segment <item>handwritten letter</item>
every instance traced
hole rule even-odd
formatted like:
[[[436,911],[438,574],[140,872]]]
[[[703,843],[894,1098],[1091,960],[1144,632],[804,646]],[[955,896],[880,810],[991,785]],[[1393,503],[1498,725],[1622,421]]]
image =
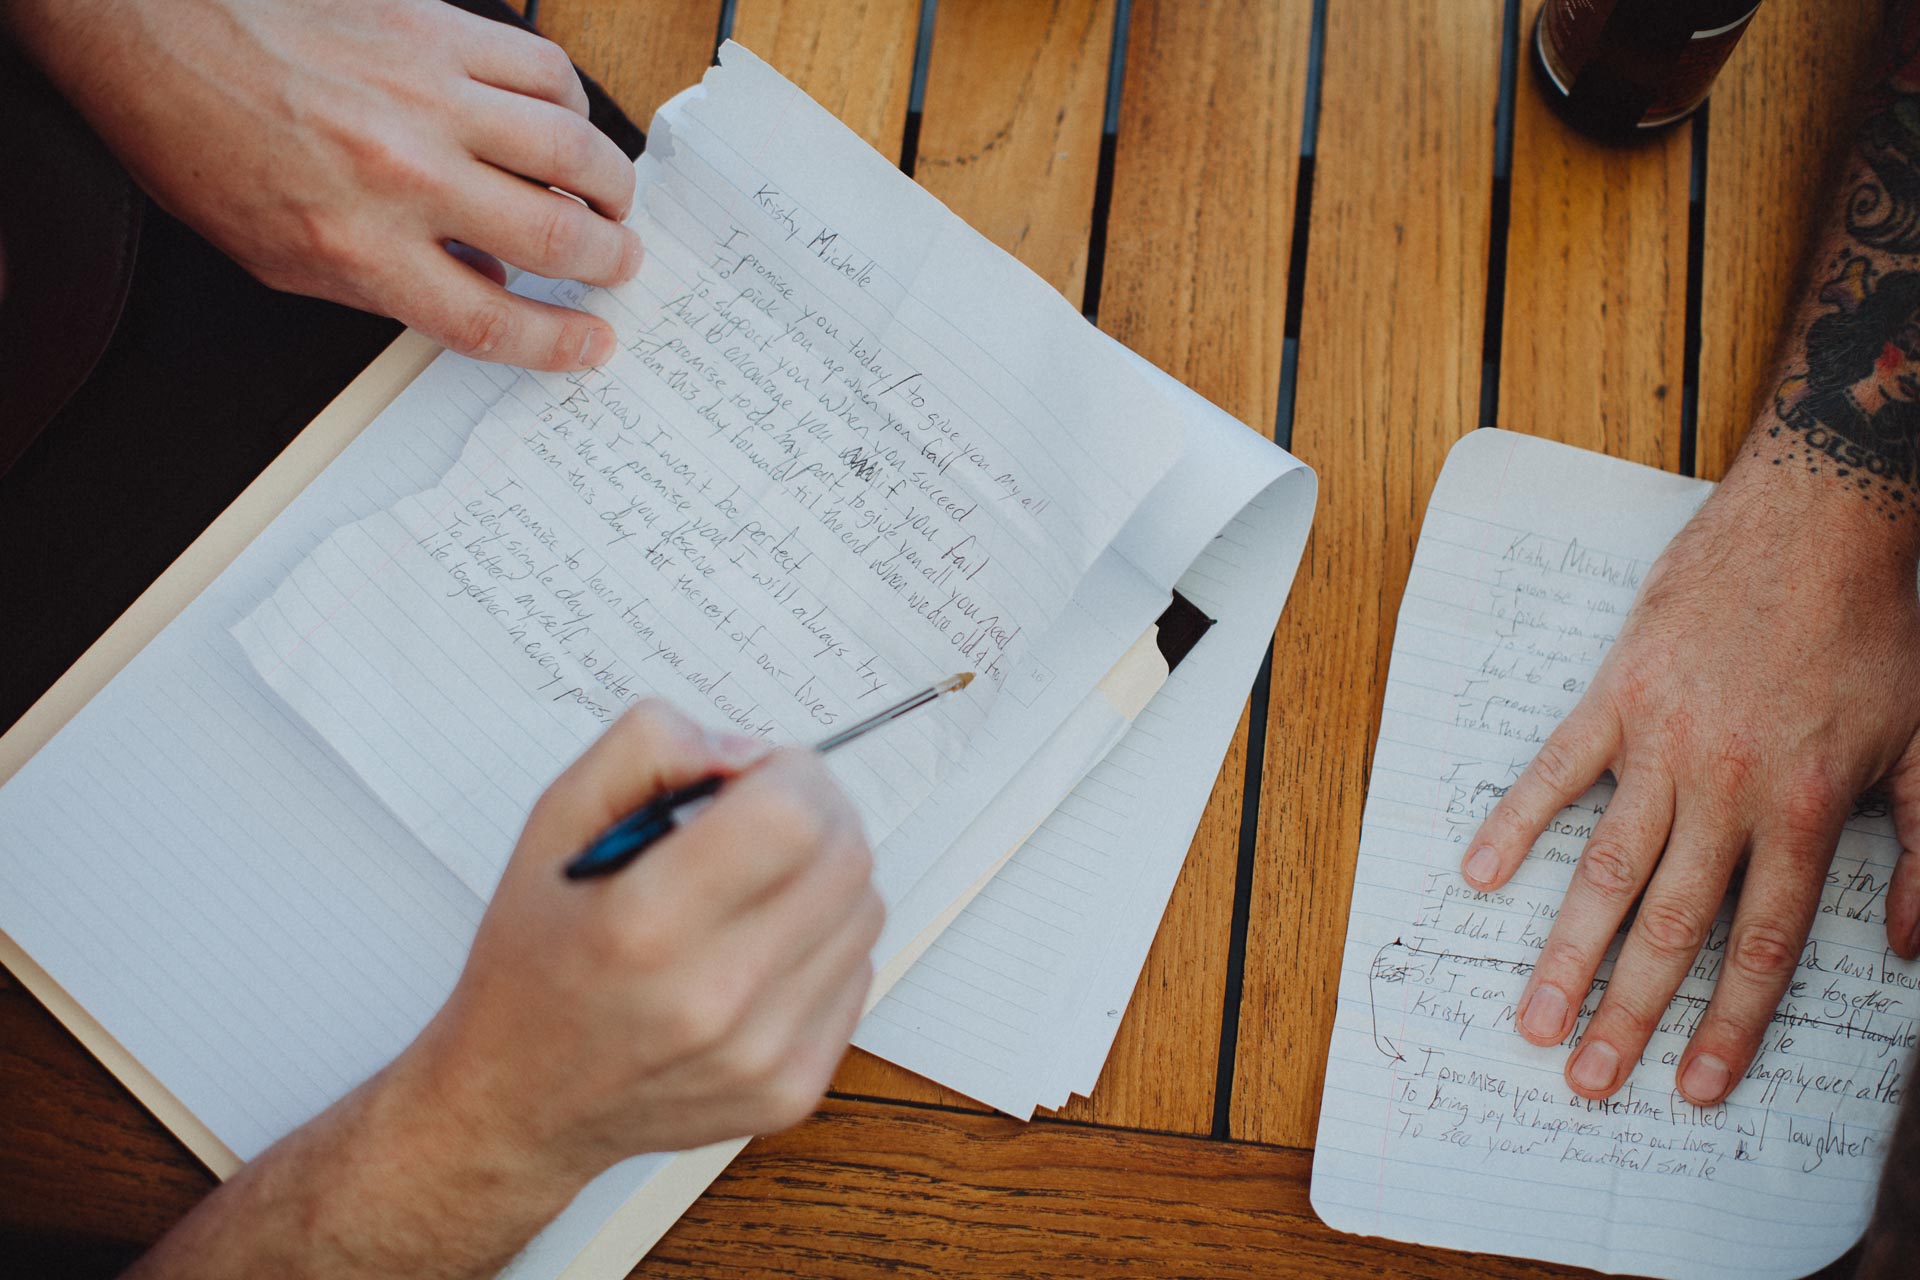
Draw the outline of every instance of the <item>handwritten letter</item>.
[[[1916,1039],[1920,976],[1885,950],[1884,895],[1896,849],[1884,811],[1866,806],[1848,824],[1800,970],[1753,1063],[1725,1106],[1703,1111],[1674,1092],[1674,1064],[1704,1010],[1725,955],[1730,903],[1625,1088],[1604,1103],[1578,1099],[1561,1079],[1567,1048],[1536,1049],[1514,1030],[1514,1006],[1551,927],[1574,863],[1612,791],[1603,784],[1555,819],[1514,880],[1494,894],[1471,891],[1456,869],[1478,825],[1585,689],[1652,561],[1710,487],[1531,438],[1486,431],[1455,446],[1430,505],[1401,613],[1367,805],[1314,1171],[1313,1204],[1332,1225],[1352,1231],[1664,1277],[1800,1276],[1849,1248],[1864,1226]],[[1580,1011],[1582,1029],[1604,993],[1612,956]]]
[[[616,290],[539,282],[534,293],[605,316],[621,340],[604,366],[573,375],[474,369],[482,403],[461,456],[436,487],[334,534],[237,632],[260,672],[476,892],[489,894],[528,806],[557,769],[639,698],[659,695],[715,726],[777,742],[810,742],[953,671],[977,671],[976,692],[902,723],[883,742],[835,758],[877,845],[924,799],[1099,553],[1158,477],[1172,446],[1054,376],[1044,341],[1010,353],[1003,332],[1034,321],[988,326],[979,297],[1008,267],[932,201],[752,56],[730,46],[726,66],[657,119],[633,220],[648,249],[641,276]],[[802,139],[819,149],[811,165],[794,152]]]

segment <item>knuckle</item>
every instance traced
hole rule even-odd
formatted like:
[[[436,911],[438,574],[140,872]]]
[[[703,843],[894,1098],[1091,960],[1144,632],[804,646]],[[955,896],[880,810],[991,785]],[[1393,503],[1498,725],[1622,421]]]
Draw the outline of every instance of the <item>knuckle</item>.
[[[1787,784],[1782,795],[1778,812],[1778,820],[1783,834],[1797,848],[1822,840],[1832,824],[1833,817],[1845,800],[1837,783],[1824,765],[1815,763],[1806,767]]]
[[[546,207],[539,216],[539,221],[535,231],[541,261],[550,264],[566,263],[578,250],[583,239],[575,213],[579,207],[569,200],[547,193]]]
[[[768,777],[758,794],[759,817],[766,825],[765,829],[779,833],[787,842],[804,847],[816,847],[822,844],[829,830],[829,817],[816,792],[804,779],[787,772]]]
[[[621,716],[614,729],[623,748],[640,754],[655,755],[675,751],[687,751],[696,746],[701,735],[694,723],[670,704],[658,698],[647,698],[636,703]]]
[[[512,333],[513,323],[509,310],[504,303],[490,301],[479,304],[454,321],[447,335],[447,345],[461,354],[480,359],[489,358],[504,348]]]
[[[740,1090],[763,1094],[777,1082],[786,1059],[784,1047],[770,1035],[762,1034],[736,1037],[729,1043],[719,1068],[729,1082]]]
[[[1704,939],[1704,922],[1697,913],[1685,904],[1668,899],[1650,899],[1643,902],[1634,925],[1645,943],[1662,956],[1677,958],[1690,958],[1697,953]]]
[[[594,141],[595,135],[592,126],[576,117],[568,117],[570,123],[549,131],[551,167],[554,174],[575,177],[583,174],[591,168],[595,153]]]
[[[589,932],[588,949],[601,971],[619,973],[630,977],[662,972],[669,968],[681,952],[682,942],[676,930],[655,912],[632,918],[604,912]]]
[[[1749,978],[1767,984],[1776,984],[1784,981],[1798,968],[1801,946],[1785,930],[1769,922],[1755,922],[1736,929],[1731,940],[1727,962],[1731,968]]]
[[[766,1129],[777,1130],[790,1128],[810,1117],[824,1092],[825,1084],[796,1071],[781,1072],[771,1080],[763,1091],[763,1111]]]
[[[1575,870],[1577,878],[1592,892],[1609,901],[1616,901],[1631,897],[1639,889],[1639,877],[1633,859],[1620,845],[1606,839],[1596,839],[1589,842],[1580,855]]]
[[[709,987],[696,996],[690,992],[666,1005],[660,1014],[657,1041],[672,1055],[684,1058],[710,1055],[724,1051],[737,1030],[742,1013],[741,1001],[722,987]]]
[[[1537,780],[1557,794],[1565,794],[1585,785],[1577,778],[1578,762],[1576,748],[1563,733],[1554,733],[1539,749],[1530,767]]]
[[[540,81],[543,85],[556,91],[569,91],[579,83],[569,55],[557,44],[543,38],[537,38],[528,51],[529,61]]]

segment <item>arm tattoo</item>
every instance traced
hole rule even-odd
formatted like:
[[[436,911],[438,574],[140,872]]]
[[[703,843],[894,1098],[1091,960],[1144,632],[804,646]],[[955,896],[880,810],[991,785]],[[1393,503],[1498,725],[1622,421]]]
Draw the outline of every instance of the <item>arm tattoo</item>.
[[[1920,5],[1910,5],[1892,23],[1888,68],[1868,99],[1868,115],[1859,132],[1840,245],[1824,271],[1817,299],[1821,307],[1774,397],[1780,424],[1768,429],[1770,438],[1792,432],[1773,464],[1797,463],[1849,486],[1892,521],[1920,509],[1920,211]]]

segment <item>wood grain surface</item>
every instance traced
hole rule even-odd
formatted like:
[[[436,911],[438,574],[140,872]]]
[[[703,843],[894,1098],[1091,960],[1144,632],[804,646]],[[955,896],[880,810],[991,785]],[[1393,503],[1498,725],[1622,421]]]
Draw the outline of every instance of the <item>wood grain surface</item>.
[[[1757,398],[1771,394],[1770,369],[1779,335],[1804,286],[1806,244],[1814,226],[1837,199],[1838,157],[1856,120],[1853,98],[1869,79],[1879,37],[1881,6],[1813,0],[1769,0],[1758,13],[1715,86],[1710,103],[1701,302],[1697,473],[1716,480],[1725,472],[1750,424]]]
[[[944,0],[938,8],[915,171],[917,180],[990,240],[1015,255],[1077,306],[1083,301],[1117,0]]]
[[[897,161],[901,154],[920,13],[919,0],[738,0],[732,36],[786,75],[883,154]]]
[[[1312,7],[1308,0],[1230,0],[1203,6],[1180,0],[1137,0],[1132,9],[1099,319],[1101,327],[1262,434],[1271,434],[1277,407]],[[1099,1086],[1073,1113],[1111,1123],[1192,1133],[1211,1130],[1246,771],[1246,719],[1242,717]]]
[[[1515,93],[1503,336],[1500,354],[1498,425],[1675,471],[1681,460],[1692,132],[1683,124],[1626,147],[1592,142],[1557,121],[1523,58]],[[1541,0],[1527,0],[1520,32],[1529,34]]]
[[[642,1276],[1381,1277],[1402,1280],[1575,1276],[1589,1272],[1336,1235],[1316,1221],[1306,1196],[1361,813],[1396,614],[1427,497],[1449,445],[1479,422],[1487,306],[1500,314],[1499,423],[1670,468],[1680,465],[1692,131],[1683,127],[1628,151],[1589,145],[1554,122],[1520,65],[1514,105],[1504,284],[1488,299],[1503,0],[1327,0],[1318,137],[1305,249],[1292,445],[1323,480],[1314,536],[1276,640],[1254,832],[1242,833],[1249,717],[1243,718],[1098,1090],[1057,1117],[1022,1126],[864,1054],[850,1056],[822,1113],[796,1130],[756,1142],[635,1273]],[[1077,303],[1099,266],[1099,325],[1263,433],[1273,431],[1279,400],[1314,0],[1132,0],[1102,261],[1091,252],[1116,0],[939,0],[913,165],[925,186]],[[1718,474],[1742,431],[1792,291],[1806,228],[1832,187],[1825,160],[1851,119],[1846,99],[1875,40],[1879,6],[1768,0],[1713,96],[1706,158],[1697,451],[1702,473]],[[212,1178],[23,990],[0,970],[0,1275],[112,1275],[207,1192]],[[732,31],[893,159],[902,155],[921,9],[920,0],[736,0]],[[641,123],[711,63],[724,0],[540,0],[538,22]],[[1253,839],[1252,891],[1226,1138],[1213,1136],[1242,835]]]
[[[947,0],[939,7],[915,169],[918,180],[977,229],[1016,256],[1077,304],[1081,300],[1090,238],[1115,0]],[[980,1104],[857,1049],[851,1053],[834,1081],[835,1092],[848,1096],[905,1099],[984,1111]],[[851,37],[829,45],[848,49]]]
[[[1307,1148],[1313,1143],[1365,791],[1397,610],[1428,494],[1449,446],[1477,424],[1503,5],[1497,0],[1382,0],[1381,4],[1328,6],[1318,147],[1304,294],[1293,446],[1322,476],[1320,504],[1300,575],[1276,639],[1231,1123],[1233,1136]]]
[[[1322,1280],[1327,1277],[1387,1276],[1399,1280],[1465,1280],[1471,1277],[1556,1277],[1592,1274],[1521,1261],[1480,1258],[1382,1241],[1339,1236],[1317,1221],[1307,1202],[1308,1153],[1234,1143],[1061,1124],[1027,1127],[1003,1118],[836,1102],[798,1131],[757,1142],[656,1248],[645,1276],[921,1276],[999,1278],[1204,1276],[1218,1280]]]
[[[654,110],[670,96],[699,81],[716,51],[722,0],[541,0],[536,13],[536,28],[566,49],[578,66],[599,82],[642,130],[647,128]]]

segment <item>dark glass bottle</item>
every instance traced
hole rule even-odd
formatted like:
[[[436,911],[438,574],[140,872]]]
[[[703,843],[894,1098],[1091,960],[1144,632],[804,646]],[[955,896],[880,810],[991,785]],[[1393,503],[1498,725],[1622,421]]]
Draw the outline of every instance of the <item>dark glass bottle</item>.
[[[1532,59],[1542,89],[1563,119],[1589,134],[1618,138],[1661,128],[1687,117],[1705,100],[1713,81],[1758,8],[1758,0],[1546,0],[1535,24]]]

